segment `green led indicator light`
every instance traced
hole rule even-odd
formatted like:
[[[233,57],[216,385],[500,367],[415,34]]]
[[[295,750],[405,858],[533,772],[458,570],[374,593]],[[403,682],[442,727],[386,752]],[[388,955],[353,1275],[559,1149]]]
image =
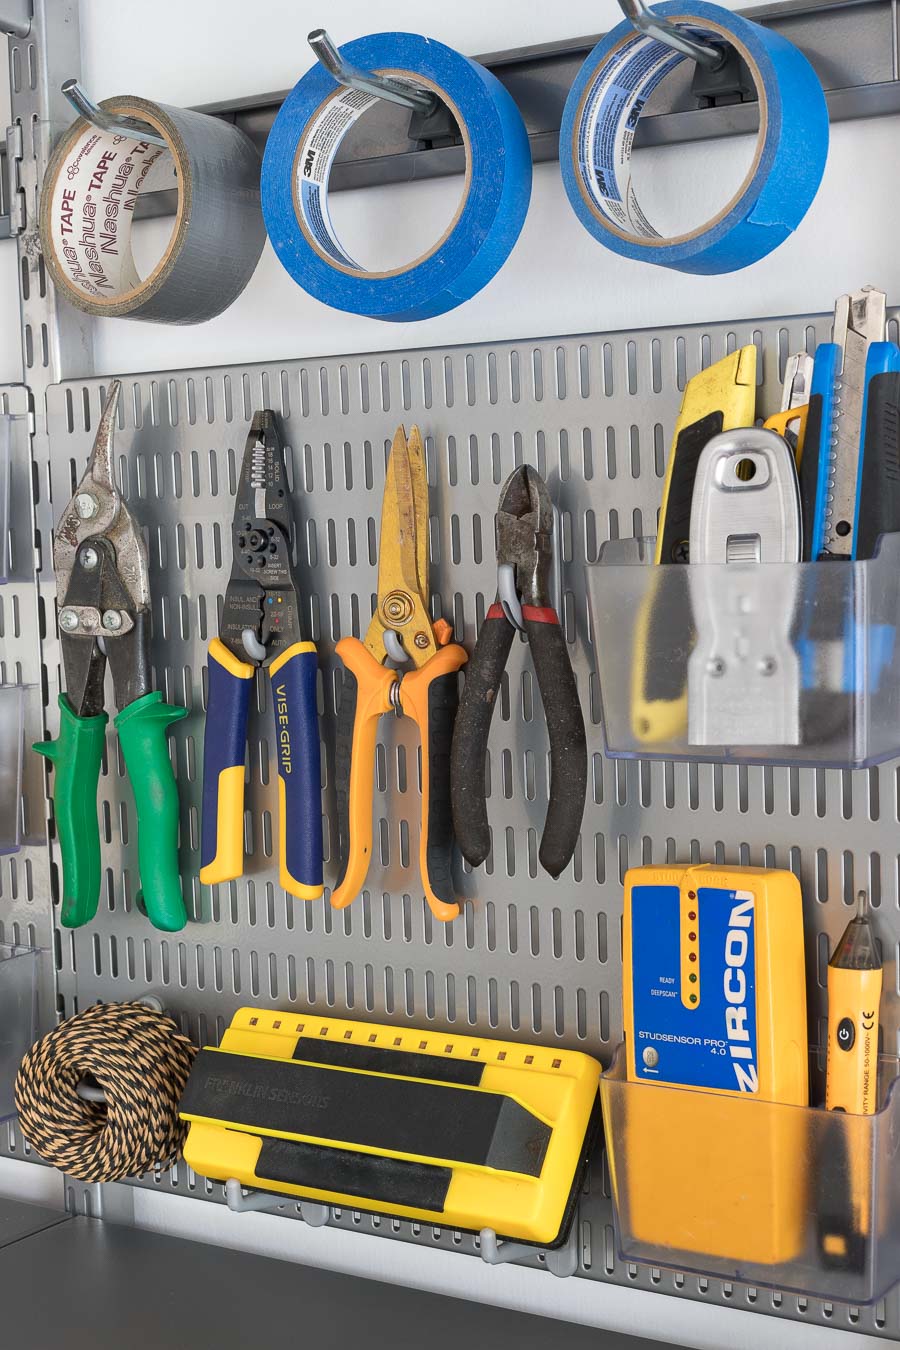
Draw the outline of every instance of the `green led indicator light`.
[[[697,1000],[697,995],[692,993],[690,996],[690,1001],[692,1004],[696,1004]]]
[[[689,975],[689,981],[692,983],[696,983],[698,978],[695,972]]]

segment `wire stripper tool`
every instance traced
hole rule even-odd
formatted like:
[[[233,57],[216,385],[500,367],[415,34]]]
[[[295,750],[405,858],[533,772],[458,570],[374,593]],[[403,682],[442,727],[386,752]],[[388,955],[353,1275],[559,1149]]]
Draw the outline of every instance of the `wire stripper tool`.
[[[540,864],[555,879],[569,863],[577,843],[584,810],[587,779],[586,734],[576,684],[559,618],[549,602],[549,576],[552,558],[553,507],[545,483],[532,467],[521,466],[506,480],[497,512],[498,568],[514,568],[515,591],[521,602],[521,630],[526,634],[534,664],[550,740],[550,779],[548,807],[539,853]],[[463,855],[473,867],[483,863],[491,848],[485,791],[485,764],[492,717],[516,628],[499,594],[485,618],[470,665],[454,734],[451,761],[451,790],[456,834]]]
[[[245,755],[251,683],[258,667],[269,671],[275,721],[278,768],[280,884],[296,898],[313,899],[323,894],[320,753],[317,698],[317,656],[315,644],[300,638],[300,595],[292,558],[292,510],[283,449],[272,410],[255,412],[245,447],[232,524],[233,562],[219,625],[220,635],[209,646],[209,685],[205,734],[200,881],[208,885],[234,879],[243,874]]]
[[[451,878],[452,829],[449,776],[450,745],[458,698],[457,672],[468,658],[464,647],[451,642],[452,630],[444,618],[432,622],[429,616],[428,553],[428,492],[424,452],[419,428],[413,427],[409,439],[401,425],[394,436],[386,470],[381,521],[377,605],[363,642],[353,636],[341,639],[335,647],[345,669],[337,731],[336,773],[339,873],[330,903],[339,910],[351,903],[365,883],[372,849],[373,777],[378,719],[392,710],[411,717],[419,727],[422,747],[422,809],[419,860],[426,900],[437,919],[450,920],[459,914]],[[406,675],[383,665],[389,659],[397,665],[410,660],[415,668]]]
[[[167,730],[188,711],[163,702],[161,694],[152,690],[150,659],[150,593],[146,547],[140,530],[117,489],[113,466],[114,426],[120,391],[119,380],[111,382],[85,473],[60,517],[54,536],[53,555],[59,597],[58,626],[67,693],[59,694],[60,727],[57,739],[33,745],[54,765],[54,808],[63,861],[62,924],[73,929],[91,921],[99,903],[101,862],[96,798],[108,717],[104,709],[104,680],[108,660],[119,712],[114,722],[134,794],[137,814],[139,867],[147,916],[158,929],[177,932],[186,922],[178,864],[178,793],[167,746]]]

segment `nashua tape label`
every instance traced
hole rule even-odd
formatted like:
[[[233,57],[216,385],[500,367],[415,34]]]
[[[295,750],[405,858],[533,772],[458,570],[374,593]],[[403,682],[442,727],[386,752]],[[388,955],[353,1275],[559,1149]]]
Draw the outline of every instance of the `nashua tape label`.
[[[121,316],[176,323],[201,322],[221,312],[238,296],[252,274],[266,239],[259,202],[259,156],[249,139],[240,130],[208,115],[163,106],[130,96],[104,102],[106,110],[138,117],[160,132],[168,144],[165,149],[138,138],[99,131],[80,118],[64,133],[50,160],[41,202],[40,229],[44,254],[55,285],[78,307],[96,315]],[[148,276],[141,277],[131,245],[135,206],[143,192],[177,190],[178,202],[171,235],[160,259]]]
[[[388,74],[435,93],[448,106],[459,127],[467,162],[462,198],[449,228],[428,251],[405,266],[381,272],[364,270],[348,254],[338,237],[328,210],[328,178],[343,137],[377,99],[371,95],[339,86],[319,64],[302,77],[283,105],[270,133],[263,162],[262,201],[267,231],[280,260],[294,280],[316,298],[333,307],[386,320],[407,321],[439,315],[471,297],[491,279],[505,262],[521,230],[531,194],[531,159],[528,138],[520,114],[509,94],[487,70],[438,42],[410,34],[384,33],[353,41],[340,49],[349,63]]]
[[[170,189],[177,186],[171,152],[145,142],[109,136],[90,129],[77,138],[66,155],[53,187],[49,210],[49,231],[56,260],[71,284],[101,304],[133,290],[142,281],[135,265],[131,244],[132,213],[141,190]]]
[[[567,195],[578,217],[593,236],[619,254],[688,272],[713,274],[737,270],[769,254],[796,228],[815,196],[824,170],[828,144],[828,112],[820,82],[804,55],[783,37],[704,0],[670,1],[655,6],[655,12],[690,30],[695,37],[734,47],[749,70],[758,94],[760,125],[753,162],[737,193],[714,218],[696,229],[673,238],[663,238],[642,211],[632,184],[631,159],[635,132],[646,103],[659,84],[686,57],[634,29],[628,21],[617,26],[593,50],[575,80],[565,106],[560,135],[560,163]]]

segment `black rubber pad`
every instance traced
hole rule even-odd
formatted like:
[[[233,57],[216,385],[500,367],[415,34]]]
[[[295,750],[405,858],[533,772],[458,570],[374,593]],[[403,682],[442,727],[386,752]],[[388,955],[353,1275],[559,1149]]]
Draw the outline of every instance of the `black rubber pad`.
[[[476,1086],[480,1084],[485,1064],[474,1060],[462,1060],[443,1056],[398,1050],[350,1042],[300,1036],[293,1054],[293,1059],[309,1062],[395,1075]]]
[[[699,459],[708,441],[723,430],[724,414],[720,409],[681,429],[674,448],[674,460],[664,507],[664,516],[660,523],[661,543],[659,557],[662,564],[689,561],[687,553],[690,533],[690,521],[694,488]]]
[[[348,1145],[435,1158],[539,1177],[552,1130],[508,1096],[451,1085],[363,1073],[293,1061],[270,1060],[206,1049],[198,1053],[180,1105],[180,1113],[250,1130],[259,1129],[335,1141]]]
[[[284,1184],[442,1213],[452,1175],[451,1169],[402,1159],[381,1157],[299,1141],[265,1138],[255,1170],[257,1178],[262,1181]]]

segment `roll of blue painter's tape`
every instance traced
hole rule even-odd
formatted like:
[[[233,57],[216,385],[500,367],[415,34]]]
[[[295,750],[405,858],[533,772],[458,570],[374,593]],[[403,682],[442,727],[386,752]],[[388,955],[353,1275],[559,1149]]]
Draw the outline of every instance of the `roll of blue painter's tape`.
[[[560,134],[560,161],[566,192],[578,218],[596,239],[623,256],[691,273],[712,274],[735,271],[761,259],[781,244],[801,221],[816,194],[826,163],[829,130],[827,105],[819,79],[805,56],[785,38],[706,0],[668,0],[653,7],[656,14],[690,30],[692,36],[735,48],[750,72],[759,99],[760,125],[753,162],[738,192],[708,223],[676,237],[662,237],[643,214],[632,186],[630,164],[635,129],[648,98],[664,78],[686,57],[638,31],[627,21],[617,26],[595,47],[578,74],[566,102]]]
[[[518,109],[507,91],[487,70],[439,42],[415,35],[392,32],[372,35],[343,45],[340,52],[351,65],[408,81],[433,92],[449,107],[459,126],[466,153],[465,181],[459,208],[445,233],[427,253],[404,266],[379,273],[359,267],[342,247],[329,215],[327,191],[329,171],[344,135],[377,98],[340,85],[318,64],[301,78],[280,109],[267,141],[262,174],[262,206],[269,237],[282,264],[299,285],[328,306],[384,320],[410,321],[442,314],[475,295],[499,271],[519,236],[530,198],[532,170],[528,137]]]

